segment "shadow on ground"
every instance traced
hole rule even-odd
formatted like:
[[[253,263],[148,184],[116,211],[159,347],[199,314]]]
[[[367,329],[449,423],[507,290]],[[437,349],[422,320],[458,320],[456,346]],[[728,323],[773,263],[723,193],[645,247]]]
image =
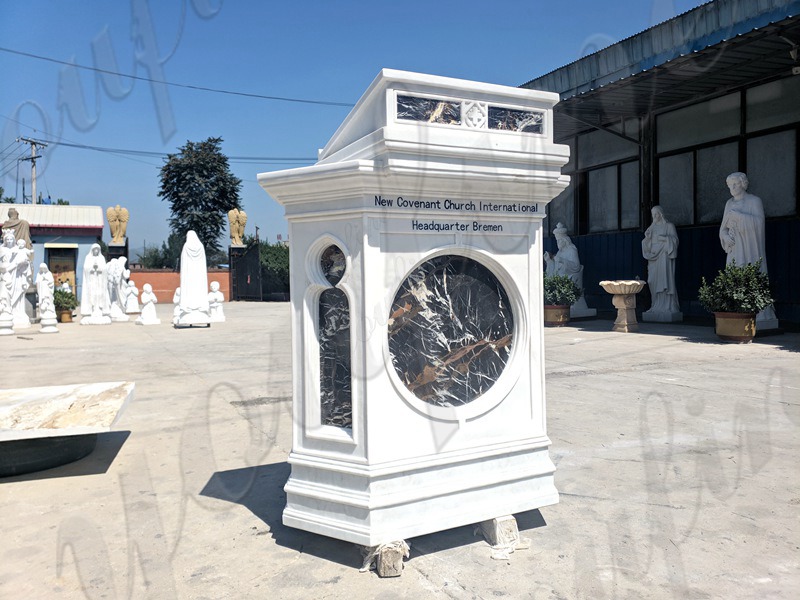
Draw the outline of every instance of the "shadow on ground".
[[[278,545],[346,566],[357,567],[361,565],[362,559],[359,548],[355,544],[285,526],[282,522],[282,513],[286,503],[286,496],[283,489],[290,474],[290,465],[286,462],[269,464],[214,473],[199,495],[239,504],[247,508],[267,525],[274,539]],[[474,525],[469,525],[421,536],[408,540],[411,547],[411,558],[471,544],[481,539],[474,534]],[[532,510],[516,515],[520,532],[542,527],[546,524],[539,510]]]
[[[93,451],[86,456],[74,462],[48,469],[19,475],[0,478],[0,484],[6,483],[68,477],[103,474],[107,472],[125,442],[130,435],[131,431],[98,432],[96,445]]]

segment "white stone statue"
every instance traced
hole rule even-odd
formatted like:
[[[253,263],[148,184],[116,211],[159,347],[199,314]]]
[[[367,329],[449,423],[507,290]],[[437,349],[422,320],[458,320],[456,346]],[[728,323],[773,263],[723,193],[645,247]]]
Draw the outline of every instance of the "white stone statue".
[[[173,295],[172,301],[174,306],[173,311],[173,318],[172,320],[173,324],[177,324],[180,313],[180,298],[181,292],[180,287],[177,287]]]
[[[3,233],[3,244],[0,250],[0,261],[3,265],[2,281],[7,291],[14,327],[17,329],[30,327],[31,323],[25,308],[25,292],[32,286],[32,270],[33,250],[29,250],[24,239],[15,240],[13,231],[8,230]]]
[[[111,323],[110,313],[111,309],[108,288],[107,265],[105,260],[101,253],[99,244],[94,243],[91,247],[90,252],[84,261],[81,288],[81,298],[80,313],[82,317],[80,323],[88,325],[103,325]]]
[[[583,267],[580,262],[577,248],[572,242],[564,225],[559,222],[553,231],[559,251],[554,255],[548,252],[544,253],[547,275],[566,275],[583,291]],[[570,308],[570,317],[575,318],[591,316],[596,316],[597,311],[588,307],[583,294]]]
[[[220,290],[220,283],[214,280],[210,285],[210,291],[208,294],[209,308],[210,322],[225,322],[225,317],[223,309],[224,295]]]
[[[38,308],[41,328],[39,333],[58,333],[56,313],[54,303],[54,296],[55,284],[53,276],[48,267],[45,263],[41,263],[36,280],[36,284],[38,299]]]
[[[673,322],[682,321],[675,278],[675,264],[679,242],[675,225],[665,219],[661,206],[656,206],[651,209],[652,223],[645,232],[642,242],[642,250],[643,256],[648,262],[648,272],[647,281],[652,300],[651,308],[643,313],[641,318],[645,321],[658,322]]]
[[[763,273],[768,274],[765,246],[765,216],[761,198],[747,192],[749,181],[744,173],[734,172],[725,179],[732,196],[726,203],[719,233],[720,240],[723,250],[727,253],[726,266],[734,262],[740,266],[756,262],[761,259],[760,269]],[[757,315],[756,324],[757,331],[778,328],[778,320],[772,305]]]
[[[180,291],[179,312],[175,326],[210,325],[208,294],[208,281],[205,249],[195,232],[190,230],[187,234],[187,238],[182,250],[180,268]]]
[[[126,314],[138,314],[140,310],[138,299],[139,295],[139,291],[134,281],[129,279],[127,283],[127,287],[125,289],[125,310]]]
[[[159,325],[161,322],[156,313],[155,303],[157,305],[157,299],[152,287],[149,283],[143,285],[143,290],[141,297],[142,308],[139,316],[134,323],[137,325]]]
[[[5,280],[6,272],[6,264],[3,258],[2,248],[0,246],[0,336],[5,335],[11,335],[14,333],[13,326],[13,316],[11,310],[10,292]]]
[[[108,261],[107,268],[107,279],[110,307],[110,316],[113,322],[124,322],[130,320],[125,311],[125,303],[126,299],[125,290],[127,287],[126,274],[130,273],[125,267],[127,259],[123,256]]]

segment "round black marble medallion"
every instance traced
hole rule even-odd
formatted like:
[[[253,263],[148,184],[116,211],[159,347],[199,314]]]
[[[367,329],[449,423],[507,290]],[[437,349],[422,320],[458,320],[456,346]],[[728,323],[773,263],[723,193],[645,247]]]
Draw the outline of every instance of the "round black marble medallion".
[[[491,388],[503,371],[509,358],[513,341],[514,319],[507,293],[496,277],[487,267],[469,258],[456,255],[444,255],[424,262],[410,273],[397,292],[390,311],[388,327],[390,357],[397,374],[406,387],[419,399],[436,406],[460,406],[474,401]]]

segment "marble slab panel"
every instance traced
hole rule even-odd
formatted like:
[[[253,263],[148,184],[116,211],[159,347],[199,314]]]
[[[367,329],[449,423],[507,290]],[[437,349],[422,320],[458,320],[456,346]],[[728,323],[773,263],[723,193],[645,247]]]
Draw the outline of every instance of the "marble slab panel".
[[[14,440],[99,433],[109,431],[133,396],[135,382],[106,382],[97,383],[12,389],[0,392],[0,442]]]
[[[428,260],[411,272],[397,293],[390,312],[389,325],[389,350],[396,373],[409,390],[421,400],[437,406],[460,406],[476,400],[495,383],[506,366],[513,342],[514,319],[506,291],[489,269],[472,259],[461,256],[447,255]]]
[[[351,370],[350,349],[350,316],[349,303],[345,293],[336,287],[322,291],[319,302],[320,393],[321,424],[347,428],[352,427]]]

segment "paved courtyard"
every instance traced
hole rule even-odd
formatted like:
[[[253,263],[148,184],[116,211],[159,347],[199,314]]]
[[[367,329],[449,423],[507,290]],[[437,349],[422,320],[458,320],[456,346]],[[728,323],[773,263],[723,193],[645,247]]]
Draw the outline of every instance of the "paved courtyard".
[[[800,592],[800,434],[800,333],[761,338],[749,345],[720,344],[709,326],[642,324],[640,334],[613,334],[609,320],[584,321],[545,331],[548,419],[560,504],[517,515],[521,531],[532,547],[493,561],[489,547],[468,526],[410,539],[411,554],[401,578],[385,579],[358,571],[361,556],[354,545],[284,527],[281,520],[291,438],[291,340],[288,304],[233,303],[225,306],[228,322],[206,329],[174,330],[167,324],[172,306],[160,305],[161,327],[61,325],[59,335],[39,335],[35,328],[1,340],[3,387],[132,380],[137,390],[115,433],[103,435],[94,453],[80,462],[37,474],[0,479],[0,598],[277,598],[281,599],[516,598],[795,598]]]

